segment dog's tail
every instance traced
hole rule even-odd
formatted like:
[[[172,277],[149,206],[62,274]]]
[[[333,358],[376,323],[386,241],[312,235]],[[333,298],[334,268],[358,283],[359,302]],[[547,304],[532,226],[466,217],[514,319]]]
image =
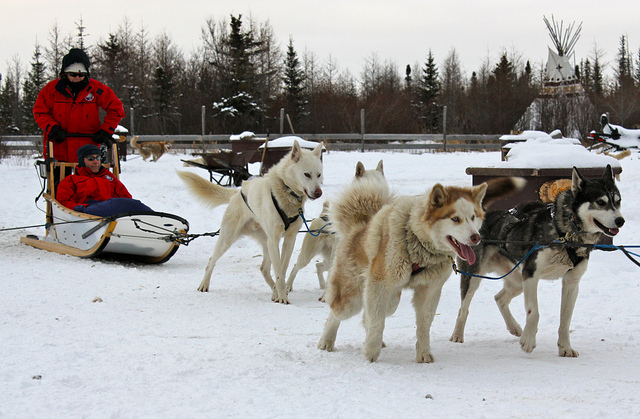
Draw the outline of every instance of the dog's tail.
[[[495,202],[523,189],[526,184],[526,179],[519,177],[499,177],[486,181],[488,186],[483,201],[483,206],[486,210]]]
[[[329,218],[332,224],[332,230],[337,231],[340,235],[345,236],[349,234],[353,229],[358,228],[362,225],[368,223],[371,218],[386,204],[392,200],[392,194],[389,189],[388,185],[384,179],[376,178],[372,179],[362,178],[355,181],[345,189],[343,193],[336,199],[332,201],[329,211]]]
[[[137,142],[138,136],[133,136],[131,140],[131,147],[136,148],[138,148],[138,144]]]
[[[228,203],[232,196],[237,193],[237,190],[227,188],[217,185],[194,173],[186,171],[176,171],[178,175],[186,185],[190,192],[202,203],[209,208],[213,208]]]

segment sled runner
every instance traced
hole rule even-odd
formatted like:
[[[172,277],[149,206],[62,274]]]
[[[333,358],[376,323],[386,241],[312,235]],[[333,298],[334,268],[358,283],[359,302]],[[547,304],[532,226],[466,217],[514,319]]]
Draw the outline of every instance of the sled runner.
[[[601,128],[600,132],[592,131],[588,135],[587,139],[591,141],[591,146],[588,147],[589,150],[597,150],[604,153],[621,152],[628,154],[631,150],[638,151],[640,146],[640,130],[628,129],[618,125],[610,124],[607,114],[602,114],[600,120]]]
[[[186,220],[175,215],[158,212],[146,212],[124,213],[108,217],[96,216],[74,211],[61,205],[56,199],[55,191],[58,183],[77,164],[70,162],[58,162],[53,158],[47,162],[41,161],[37,162],[40,172],[40,176],[46,179],[46,192],[43,196],[47,202],[46,219],[46,235],[42,237],[31,235],[21,238],[22,243],[44,250],[86,258],[101,256],[107,256],[153,264],[167,262],[176,252],[183,236],[188,232],[189,225]],[[112,169],[114,175],[119,178],[119,164],[116,147],[111,147],[111,159],[105,165]]]

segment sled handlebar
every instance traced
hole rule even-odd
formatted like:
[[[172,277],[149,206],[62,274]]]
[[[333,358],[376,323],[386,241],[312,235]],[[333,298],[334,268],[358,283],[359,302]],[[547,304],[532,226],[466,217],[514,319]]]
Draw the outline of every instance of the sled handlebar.
[[[94,138],[95,136],[95,134],[76,133],[66,133],[66,136],[69,137],[85,137]]]

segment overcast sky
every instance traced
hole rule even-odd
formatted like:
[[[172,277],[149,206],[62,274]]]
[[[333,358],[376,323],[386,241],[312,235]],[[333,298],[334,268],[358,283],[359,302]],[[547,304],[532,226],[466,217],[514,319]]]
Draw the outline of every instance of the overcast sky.
[[[51,28],[56,23],[64,36],[76,33],[76,24],[82,18],[90,45],[103,40],[127,18],[136,32],[143,26],[153,38],[165,30],[186,56],[200,44],[201,30],[209,17],[217,21],[240,14],[259,23],[269,21],[284,52],[290,35],[300,58],[305,50],[312,51],[320,62],[324,63],[331,57],[341,69],[348,69],[354,76],[359,77],[366,59],[375,54],[382,63],[389,61],[395,63],[403,74],[406,64],[423,65],[430,48],[440,66],[452,49],[456,50],[465,75],[478,70],[488,57],[493,66],[497,61],[502,51],[517,52],[537,67],[547,62],[547,46],[552,45],[542,16],[564,22],[566,28],[571,22],[582,23],[581,36],[575,48],[577,59],[592,55],[595,46],[604,53],[604,60],[613,65],[618,50],[620,37],[626,34],[632,55],[636,61],[640,44],[640,3],[636,0],[594,1],[507,0],[447,1],[421,0],[190,0],[175,1],[163,0],[86,0],[78,1],[56,0],[0,0],[0,73],[5,74],[9,63],[18,56],[24,70],[28,69],[36,41],[46,47]]]

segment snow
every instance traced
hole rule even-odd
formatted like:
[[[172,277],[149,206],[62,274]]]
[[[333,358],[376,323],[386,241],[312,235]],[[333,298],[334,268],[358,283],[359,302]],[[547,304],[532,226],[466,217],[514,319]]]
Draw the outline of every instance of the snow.
[[[625,148],[636,148],[640,147],[640,129],[631,129],[625,128],[619,125],[612,124],[608,124],[603,128],[602,132],[607,134],[611,134],[615,129],[620,134],[620,138],[616,139],[607,139],[607,141]]]
[[[541,131],[528,130],[516,135],[502,135],[500,140],[505,142],[503,148],[509,149],[505,161],[498,161],[488,166],[493,167],[516,168],[563,168],[575,166],[580,167],[606,167],[607,163],[614,167],[620,167],[620,162],[615,158],[601,154],[591,152],[581,145],[580,140],[573,138],[566,138],[557,130],[548,134]]]
[[[299,144],[303,148],[310,149],[314,149],[318,146],[318,142],[309,141],[297,136],[285,136],[273,140],[269,140],[266,147],[269,148],[291,148],[296,140]],[[258,149],[264,149],[264,143]],[[324,144],[322,149],[325,150]]]
[[[415,364],[415,316],[406,290],[396,313],[386,321],[385,348],[376,364],[367,362],[362,353],[364,334],[359,315],[341,324],[334,353],[316,349],[329,308],[317,300],[320,295],[313,262],[299,272],[288,306],[274,304],[259,271],[262,250],[255,242],[242,238],[223,256],[214,271],[209,294],[196,291],[217,237],[202,237],[183,247],[166,264],[150,266],[79,258],[46,252],[18,243],[22,234],[42,234],[43,228],[2,231],[0,257],[2,292],[0,296],[0,416],[10,418],[35,417],[185,418],[206,417],[268,418],[473,417],[632,417],[640,415],[640,313],[637,302],[640,297],[639,269],[620,252],[595,251],[583,280],[572,323],[572,344],[580,353],[579,358],[560,358],[556,348],[561,281],[541,281],[539,286],[540,322],[536,348],[530,355],[521,351],[518,339],[508,333],[492,297],[501,287],[500,281],[485,280],[474,298],[463,344],[449,342],[459,306],[459,280],[454,273],[444,287],[430,336],[436,363]],[[419,194],[435,183],[471,185],[466,166],[491,166],[500,161],[500,152],[418,154],[329,151],[324,157],[324,196],[306,206],[307,219],[319,215],[324,200],[335,196],[352,178],[357,160],[373,169],[381,158],[391,187],[401,194]],[[122,179],[133,195],[157,210],[174,213],[189,220],[192,234],[218,230],[225,207],[207,210],[196,204],[174,172],[187,169],[207,177],[203,169],[183,167],[180,160],[190,156],[167,154],[154,164],[131,155],[123,165]],[[43,201],[33,204],[41,186],[31,159],[10,158],[0,162],[1,229],[44,223]],[[622,161],[621,188],[626,223],[614,243],[637,244],[640,233],[639,193],[640,161],[636,153]],[[514,317],[524,321],[522,296],[513,301]],[[565,163],[579,166],[578,152],[565,155]],[[304,238],[299,235],[292,265]]]

